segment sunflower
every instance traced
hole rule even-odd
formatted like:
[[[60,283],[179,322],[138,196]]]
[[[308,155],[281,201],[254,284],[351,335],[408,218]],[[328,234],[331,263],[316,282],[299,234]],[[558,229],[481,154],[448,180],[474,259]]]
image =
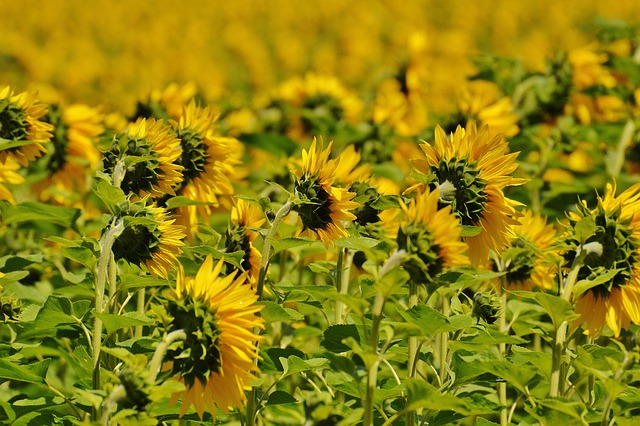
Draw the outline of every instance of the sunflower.
[[[585,251],[584,247],[590,243],[599,243],[603,250],[587,252],[578,273],[578,280],[595,280],[607,273],[614,274],[610,279],[589,289],[577,296],[575,308],[580,317],[575,320],[576,325],[584,324],[586,334],[596,336],[600,334],[605,324],[619,337],[622,328],[628,329],[631,322],[640,325],[640,184],[635,184],[616,197],[616,184],[607,184],[604,197],[598,196],[598,205],[593,209],[588,209],[586,202],[581,203],[577,212],[572,212],[568,215],[574,230],[581,223],[591,224],[594,232],[583,241],[577,240],[571,228],[566,241],[572,249],[563,254],[568,263],[573,262],[579,251]]]
[[[335,178],[334,174],[340,159],[329,160],[332,144],[331,142],[325,151],[321,146],[316,151],[316,142],[315,137],[309,151],[303,150],[301,167],[296,173],[295,192],[298,201],[293,208],[300,216],[304,228],[301,234],[314,238],[319,238],[327,248],[331,241],[345,237],[349,235],[342,221],[352,221],[357,217],[348,211],[358,207],[359,203],[352,201],[356,194],[345,189],[332,186]]]
[[[484,80],[474,80],[469,82],[459,95],[457,111],[453,116],[451,124],[445,127],[445,131],[449,131],[453,132],[458,125],[464,126],[470,120],[476,120],[479,126],[488,125],[490,136],[498,134],[502,134],[506,137],[511,137],[516,135],[519,131],[518,121],[520,117],[514,112],[511,97],[501,95],[498,85],[492,82]]]
[[[144,263],[152,275],[168,278],[169,272],[176,267],[178,255],[182,253],[181,247],[184,246],[183,240],[185,235],[183,226],[174,225],[175,219],[167,219],[167,211],[161,207],[145,205],[144,200],[122,206],[120,217],[124,218],[125,227],[122,233],[115,241],[113,247],[114,256],[116,260],[123,259],[130,263],[139,266]]]
[[[142,197],[148,194],[155,198],[164,196],[166,194],[175,195],[174,188],[183,181],[182,171],[183,167],[176,163],[181,154],[179,148],[180,141],[162,120],[149,119],[140,119],[130,125],[125,132],[116,134],[111,149],[104,154],[103,166],[106,173],[113,174],[119,161],[126,165],[122,178],[121,187],[126,193],[133,193]]]
[[[21,168],[15,159],[7,158],[4,163],[0,162],[0,200],[7,200],[13,204],[16,203],[15,202],[12,192],[2,183],[15,184],[19,184],[24,182],[26,180],[16,172]]]
[[[248,282],[253,285],[257,282],[262,256],[260,252],[253,244],[258,235],[258,233],[250,228],[259,228],[264,224],[265,220],[263,213],[259,207],[255,204],[242,199],[238,199],[235,206],[231,209],[230,223],[225,236],[225,247],[227,252],[232,252],[240,250],[244,252],[242,263],[243,270],[248,272],[247,277]]]
[[[25,92],[15,95],[9,85],[0,89],[0,150],[0,163],[5,163],[9,157],[14,159],[25,168],[30,162],[41,156],[47,149],[41,144],[49,142],[52,136],[53,125],[40,120],[47,112],[47,105],[39,102],[35,99],[35,93]]]
[[[136,110],[130,120],[134,121],[141,118],[170,119],[178,119],[182,114],[184,106],[197,95],[197,90],[196,85],[191,82],[181,86],[175,83],[170,84],[163,90],[152,90],[146,101],[137,103]]]
[[[592,44],[575,49],[569,52],[568,59],[573,71],[573,82],[575,87],[580,90],[595,86],[603,86],[607,88],[612,88],[616,86],[617,82],[614,76],[605,65],[609,59],[607,53],[598,51],[599,47],[597,43]]]
[[[401,201],[400,206],[405,216],[397,232],[397,238],[398,248],[406,251],[403,267],[409,272],[412,280],[419,284],[431,283],[444,269],[469,264],[469,260],[465,253],[468,249],[467,244],[459,239],[462,231],[459,219],[453,214],[449,205],[439,209],[440,195],[438,188],[432,191],[427,189],[422,193],[416,195],[408,205]]]
[[[359,98],[342,84],[336,77],[321,75],[313,73],[308,73],[302,78],[293,78],[282,85],[279,92],[279,98],[294,106],[300,114],[299,123],[293,124],[289,133],[294,139],[298,139],[306,134],[333,134],[339,123],[346,122],[354,124],[360,117],[362,109],[362,104]]]
[[[240,162],[234,157],[232,146],[228,138],[216,136],[213,132],[213,124],[218,116],[208,107],[204,108],[197,106],[193,100],[184,108],[179,120],[171,120],[171,126],[180,143],[181,153],[177,160],[177,164],[183,167],[183,180],[176,190],[177,194],[198,202],[207,203],[199,206],[186,206],[178,209],[179,222],[191,230],[190,234],[195,230],[197,219],[196,211],[203,218],[207,218],[211,213],[211,206],[218,206],[220,196],[230,197],[234,192],[231,179],[236,174],[234,166]]]
[[[518,153],[508,153],[508,143],[501,134],[490,138],[487,126],[477,129],[475,122],[471,120],[464,129],[459,126],[449,139],[441,127],[437,126],[435,132],[435,141],[433,145],[425,143],[420,145],[427,158],[414,160],[414,166],[417,172],[424,175],[427,180],[432,179],[427,185],[440,188],[440,206],[451,205],[453,213],[457,215],[462,225],[478,227],[479,234],[462,238],[469,244],[469,257],[474,265],[484,265],[488,262],[490,249],[499,254],[508,245],[513,233],[511,226],[519,224],[515,208],[519,203],[506,197],[503,192],[504,187],[523,184],[527,180],[514,178],[510,175],[518,166],[515,160]],[[414,188],[424,184],[418,184],[406,191],[410,192]]]
[[[88,189],[88,170],[92,175],[102,156],[96,145],[96,138],[105,131],[102,122],[102,115],[97,109],[81,104],[76,104],[63,107],[52,105],[44,119],[54,126],[53,136],[51,142],[51,156],[47,159],[45,167],[48,172],[48,177],[34,186],[34,190],[38,193],[41,199],[46,201],[51,198],[60,203],[68,203],[68,194],[85,195]]]
[[[258,358],[257,345],[262,338],[254,331],[265,326],[263,319],[256,315],[262,307],[256,304],[258,297],[250,286],[244,285],[247,274],[220,276],[224,263],[221,259],[215,266],[212,257],[207,257],[195,277],[185,277],[181,266],[179,270],[176,286],[176,299],[170,301],[168,310],[173,318],[168,331],[184,330],[188,338],[177,348],[168,351],[166,368],[175,378],[186,386],[185,390],[173,395],[172,403],[182,399],[180,411],[182,416],[193,405],[201,418],[206,408],[215,417],[217,407],[227,412],[235,407],[240,409],[246,402],[245,391],[252,389],[249,382],[256,379],[257,367],[254,361]]]
[[[554,288],[557,262],[550,261],[550,257],[554,255],[553,248],[556,235],[555,228],[547,223],[545,218],[532,214],[531,210],[525,210],[520,220],[520,224],[513,227],[514,234],[511,240],[509,248],[503,251],[498,262],[498,269],[506,272],[505,279],[506,288],[512,290],[520,290],[531,291],[535,288],[549,290]]]

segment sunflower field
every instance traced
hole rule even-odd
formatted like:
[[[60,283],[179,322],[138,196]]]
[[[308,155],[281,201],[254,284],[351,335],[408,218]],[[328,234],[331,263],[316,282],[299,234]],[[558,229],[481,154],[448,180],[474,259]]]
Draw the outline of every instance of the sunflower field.
[[[476,0],[231,1],[3,0],[0,6],[0,425],[233,425],[237,426],[640,425],[640,3],[636,0]]]

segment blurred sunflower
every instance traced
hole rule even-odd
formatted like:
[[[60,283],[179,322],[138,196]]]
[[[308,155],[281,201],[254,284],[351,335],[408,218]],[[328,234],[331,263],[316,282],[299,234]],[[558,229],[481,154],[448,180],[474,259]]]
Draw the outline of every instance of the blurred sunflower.
[[[492,82],[484,80],[474,80],[468,82],[459,95],[457,110],[452,116],[450,124],[444,126],[445,132],[454,132],[458,125],[465,126],[469,120],[476,120],[480,127],[488,125],[490,137],[501,133],[506,137],[512,137],[519,133],[518,121],[520,116],[514,112],[513,105],[510,97],[502,95],[498,85]]]
[[[182,399],[180,411],[181,417],[193,405],[201,419],[206,408],[215,417],[217,407],[226,412],[234,408],[241,408],[246,402],[245,392],[251,389],[250,382],[256,379],[257,367],[254,361],[258,357],[257,344],[263,339],[254,330],[265,327],[263,319],[256,315],[262,307],[256,304],[258,297],[250,286],[244,285],[247,274],[220,276],[224,263],[221,259],[215,266],[212,257],[207,257],[195,277],[185,277],[181,266],[176,281],[175,300],[170,300],[168,312],[173,318],[168,331],[183,330],[188,337],[178,347],[167,352],[167,362],[165,368],[179,381],[185,384],[186,389],[173,395],[172,404]]]
[[[177,256],[182,253],[181,247],[185,245],[182,241],[185,237],[184,228],[174,224],[175,220],[167,218],[167,212],[164,208],[146,205],[143,200],[122,207],[119,217],[124,219],[125,228],[115,241],[113,247],[114,256],[116,260],[123,259],[132,264],[139,265],[145,264],[152,275],[168,278],[169,273],[178,263]]]
[[[408,206],[401,201],[400,206],[405,216],[397,232],[397,239],[398,248],[407,251],[402,265],[409,273],[412,280],[417,284],[425,284],[432,283],[436,277],[446,268],[470,264],[466,253],[468,246],[460,237],[462,230],[459,219],[453,214],[450,205],[439,208],[440,194],[438,189],[431,191],[427,188],[424,192],[417,195],[412,199]]]
[[[519,203],[506,197],[503,192],[504,187],[523,184],[527,180],[514,178],[511,174],[518,166],[515,160],[518,153],[509,153],[507,140],[501,135],[490,137],[487,126],[477,129],[475,121],[467,123],[466,129],[459,126],[448,138],[442,127],[436,126],[434,145],[424,143],[420,145],[427,158],[414,160],[414,168],[427,179],[435,179],[426,184],[433,188],[440,187],[440,207],[451,205],[453,213],[457,215],[462,225],[479,227],[477,235],[462,238],[469,244],[469,257],[474,265],[484,265],[488,262],[490,249],[499,254],[508,245],[513,233],[511,226],[519,224],[515,208]],[[419,183],[406,192],[425,184]]]
[[[179,223],[185,226],[192,233],[197,229],[197,211],[201,218],[207,218],[211,213],[211,207],[219,205],[219,196],[230,196],[235,192],[230,178],[234,176],[234,165],[238,163],[233,157],[232,148],[228,142],[228,138],[216,137],[213,132],[213,124],[218,116],[208,107],[204,108],[197,106],[194,100],[184,108],[179,120],[171,120],[171,126],[180,143],[181,153],[175,162],[182,167],[183,180],[176,189],[177,194],[199,202],[208,203],[204,205],[179,207],[177,211]]]
[[[8,158],[14,159],[25,168],[30,162],[41,156],[47,149],[41,144],[49,142],[52,136],[53,126],[40,119],[47,113],[47,105],[36,100],[35,93],[25,92],[15,95],[10,86],[0,87],[0,163],[5,163]]]
[[[300,116],[298,124],[293,123],[288,133],[295,139],[299,139],[305,135],[326,134],[333,134],[339,124],[343,122],[356,123],[360,116],[362,108],[362,103],[356,94],[347,89],[338,79],[332,76],[326,76],[308,72],[303,78],[294,78],[284,83],[279,90],[279,98],[296,107]]]
[[[45,167],[48,173],[47,178],[33,186],[42,201],[52,199],[61,204],[68,203],[72,197],[82,196],[87,193],[90,184],[88,180],[100,161],[101,154],[96,145],[96,138],[105,131],[102,122],[103,115],[95,108],[80,104],[76,104],[63,107],[52,105],[43,119],[54,126],[50,155],[47,159]]]
[[[332,186],[335,179],[335,171],[340,160],[329,160],[332,143],[324,150],[321,145],[316,151],[316,142],[315,137],[309,151],[302,150],[302,164],[296,172],[295,193],[297,200],[292,209],[298,213],[302,221],[303,227],[302,235],[320,239],[327,247],[333,240],[349,236],[342,221],[352,221],[357,217],[348,211],[359,207],[359,203],[352,201],[356,194],[345,189]],[[350,160],[345,157],[344,161]]]
[[[152,90],[146,101],[139,101],[136,106],[136,109],[130,121],[135,121],[140,118],[171,119],[178,119],[182,114],[184,106],[197,95],[197,90],[196,85],[191,82],[181,86],[175,83],[170,84],[163,90]]]
[[[549,290],[554,287],[558,262],[550,262],[549,258],[554,255],[553,246],[556,240],[556,232],[553,226],[547,224],[546,219],[532,214],[531,210],[525,210],[520,220],[520,224],[513,227],[514,234],[509,247],[503,251],[498,262],[497,270],[506,272],[504,283],[507,289],[531,291],[535,288]]]
[[[227,252],[232,252],[240,250],[244,252],[244,256],[242,260],[242,270],[248,272],[247,277],[248,282],[253,286],[257,282],[262,256],[260,252],[253,244],[259,233],[251,229],[259,228],[264,224],[265,220],[262,210],[255,204],[242,199],[238,199],[235,206],[231,209],[230,223],[225,235],[225,247]]]
[[[7,200],[14,205],[15,201],[12,192],[2,183],[15,184],[19,184],[24,182],[26,180],[16,172],[21,168],[15,159],[7,158],[4,163],[0,162],[0,200]]]
[[[585,333],[591,336],[599,336],[605,324],[619,337],[622,328],[628,329],[631,322],[640,325],[640,184],[635,184],[616,197],[616,184],[608,184],[603,198],[598,195],[598,205],[593,209],[589,209],[585,201],[578,206],[578,212],[569,212],[569,218],[572,226],[566,239],[571,249],[564,254],[565,260],[570,264],[586,244],[599,243],[603,249],[587,253],[578,272],[578,281],[599,279],[603,274],[614,274],[610,279],[589,289],[576,297],[575,310],[580,315],[575,324],[585,326]],[[575,238],[573,230],[583,221],[593,226],[595,232],[582,243]]]
[[[133,193],[142,197],[148,194],[155,198],[161,197],[167,194],[175,195],[175,188],[183,181],[182,173],[183,167],[176,163],[181,154],[179,147],[180,141],[163,121],[152,119],[140,119],[130,125],[125,132],[116,134],[111,148],[104,154],[103,165],[105,173],[113,175],[119,163],[123,163],[125,168],[121,177],[121,188],[127,193]]]

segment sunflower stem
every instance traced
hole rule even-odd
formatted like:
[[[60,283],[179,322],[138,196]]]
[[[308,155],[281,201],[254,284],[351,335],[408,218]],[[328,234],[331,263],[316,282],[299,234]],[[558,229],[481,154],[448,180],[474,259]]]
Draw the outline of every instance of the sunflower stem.
[[[408,339],[408,378],[415,378],[417,370],[417,363],[419,343],[417,336],[410,336]],[[416,306],[419,300],[418,293],[418,285],[411,280],[409,281],[409,291],[408,308],[410,309]],[[406,423],[407,426],[411,426],[415,425],[416,410],[410,410],[407,412]],[[411,401],[407,401],[408,405]]]
[[[97,267],[95,287],[95,309],[96,313],[104,313],[108,308],[104,302],[104,294],[108,273],[109,266],[112,256],[112,247],[117,237],[121,234],[124,229],[124,222],[120,219],[110,226],[100,242],[101,252]],[[100,362],[102,330],[103,325],[101,319],[95,315],[92,343],[93,388],[97,390],[101,388],[100,373]],[[97,420],[98,416],[97,410],[93,411],[93,420]]]
[[[444,378],[447,374],[447,362],[446,364],[448,349],[448,337],[449,337],[447,332],[443,332],[440,336],[440,359],[439,372],[440,378],[442,383],[444,383]],[[442,314],[447,318],[449,317],[450,307],[450,300],[447,294],[442,296]]]
[[[136,309],[138,313],[144,314],[145,310],[145,289],[140,289],[137,293],[137,302]],[[134,338],[141,338],[143,334],[143,326],[136,326],[134,330]]]
[[[181,329],[170,332],[164,336],[161,342],[159,343],[149,364],[149,375],[146,380],[147,384],[152,385],[154,384],[161,369],[163,360],[167,350],[171,344],[179,340],[186,340],[187,336],[185,331]]]
[[[290,212],[292,204],[290,201],[281,206],[276,215],[267,234],[264,239],[262,255],[256,292],[260,301],[264,288],[264,284],[270,260],[270,254],[272,246],[271,241],[276,236],[278,225],[286,215]]]
[[[384,306],[386,299],[382,293],[378,292],[374,301],[372,330],[369,342],[373,357],[373,361],[368,365],[367,384],[366,393],[364,403],[364,411],[363,426],[373,426],[374,420],[374,412],[373,403],[375,390],[377,386],[377,374],[380,361],[380,355],[378,350],[379,330],[381,320]]]
[[[109,425],[109,419],[110,415],[118,401],[124,399],[127,395],[126,390],[123,385],[119,384],[115,386],[108,396],[104,403],[105,408],[103,412],[101,421],[102,425],[107,426]]]
[[[626,151],[633,141],[633,138],[636,128],[634,121],[630,118],[626,123],[624,127],[617,146],[616,153],[614,158],[614,162],[610,171],[611,176],[615,179],[619,176],[621,172],[626,159],[625,156]]]
[[[509,422],[509,413],[507,407],[507,382],[500,382],[498,385],[499,402],[502,407],[500,414],[500,422],[501,426],[506,426]],[[500,331],[506,335],[508,334],[508,328],[506,320],[506,312],[507,294],[504,290],[504,285],[506,282],[506,276],[503,274],[502,279],[503,285],[500,290],[501,294],[501,307],[499,311],[499,323]],[[504,357],[506,353],[506,343],[499,343],[499,350],[502,357]]]
[[[555,331],[552,353],[552,369],[550,381],[549,397],[557,397],[563,392],[564,382],[562,371],[562,359],[564,355],[565,342],[567,335],[568,321],[563,321]],[[564,285],[561,291],[560,297],[564,300],[571,301],[573,287],[577,281],[579,271],[582,265],[582,260],[584,257],[584,251],[580,250],[568,275]]]
[[[348,294],[349,288],[350,269],[353,256],[346,248],[341,248],[338,253],[338,256],[336,270],[336,288],[339,294],[345,296]],[[343,318],[345,305],[341,300],[336,300],[335,313],[335,324],[341,324],[346,320]]]

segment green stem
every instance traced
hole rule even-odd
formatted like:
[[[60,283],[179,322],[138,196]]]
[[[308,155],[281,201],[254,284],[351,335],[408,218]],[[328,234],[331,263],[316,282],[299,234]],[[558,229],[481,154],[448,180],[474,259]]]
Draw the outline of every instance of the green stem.
[[[417,370],[417,367],[419,343],[417,336],[410,336],[408,339],[408,369],[407,373],[409,378],[415,378]],[[418,285],[411,280],[409,283],[409,295],[408,304],[409,310],[417,305],[419,300],[418,293]],[[411,426],[415,425],[415,420],[416,413],[414,409],[407,412],[406,423],[407,426]],[[408,405],[410,402],[407,398]]]
[[[439,373],[442,383],[446,382],[444,379],[447,374],[447,363],[446,363],[448,351],[448,337],[449,337],[447,332],[443,332],[440,336],[440,360]],[[449,296],[445,293],[442,297],[442,313],[445,317],[449,318],[450,304]]]
[[[339,249],[336,271],[336,289],[339,294],[344,296],[348,295],[349,289],[349,283],[351,263],[354,255],[345,248]],[[345,322],[344,314],[345,304],[340,300],[336,300],[335,313],[335,324],[341,324]]]
[[[498,385],[499,401],[501,406],[502,406],[500,414],[500,422],[501,426],[506,426],[509,422],[509,414],[507,408],[507,382],[500,382]],[[506,321],[506,315],[507,295],[503,288],[500,289],[501,295],[501,307],[499,311],[499,323],[500,331],[508,335],[508,329]],[[506,353],[506,343],[500,343],[499,348],[500,354],[504,357]],[[506,276],[502,276],[502,282],[506,283]]]
[[[373,320],[372,331],[369,342],[373,357],[373,362],[368,366],[367,385],[365,399],[363,404],[364,410],[363,426],[373,426],[374,417],[373,415],[374,411],[373,404],[375,390],[377,386],[377,378],[378,368],[380,361],[380,355],[378,351],[379,332],[379,328],[382,317],[383,308],[386,300],[383,294],[378,292],[374,301],[373,314]]]
[[[113,388],[113,389],[106,399],[104,405],[105,407],[103,411],[102,416],[101,422],[103,426],[109,426],[109,419],[110,415],[118,401],[125,399],[127,395],[126,390],[123,385],[119,384]]]
[[[614,162],[610,171],[611,176],[615,179],[619,176],[622,170],[623,166],[625,162],[625,155],[626,151],[633,141],[633,137],[636,129],[634,121],[630,118],[626,123],[624,127],[617,146],[616,153],[614,158]]]
[[[172,343],[179,340],[186,340],[187,336],[184,330],[180,329],[179,330],[175,330],[164,336],[161,342],[159,343],[149,364],[149,375],[146,380],[147,384],[152,385],[154,384],[161,369],[163,360],[167,350]]]
[[[138,313],[145,314],[145,289],[140,289],[137,293],[137,300],[136,309]],[[143,326],[136,326],[134,330],[134,338],[141,338],[143,334]]]
[[[120,218],[116,223],[111,225],[101,241],[101,252],[97,267],[95,289],[95,311],[102,314],[107,308],[104,302],[104,294],[108,271],[108,266],[112,257],[112,248],[116,239],[122,232],[124,228],[124,223]],[[100,361],[102,329],[103,323],[97,315],[94,320],[94,326],[92,342],[93,389],[97,390],[101,388],[100,375]],[[97,421],[98,413],[93,412],[93,419]]]
[[[568,322],[563,321],[556,330],[555,333],[552,351],[552,369],[550,381],[549,397],[556,397],[563,393],[564,379],[562,376],[562,359],[564,355],[565,340],[567,336]],[[572,291],[573,287],[577,281],[579,271],[582,265],[582,255],[577,256],[573,266],[568,275],[560,296],[566,301],[570,301],[572,297]]]

